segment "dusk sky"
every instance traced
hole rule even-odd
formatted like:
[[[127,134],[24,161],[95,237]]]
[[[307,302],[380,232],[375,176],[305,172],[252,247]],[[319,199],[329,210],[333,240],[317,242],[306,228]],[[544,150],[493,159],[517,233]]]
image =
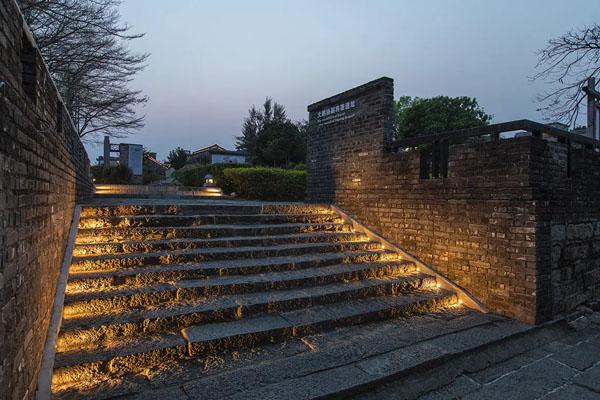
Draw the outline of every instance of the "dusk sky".
[[[600,14],[600,1],[580,0],[492,0],[352,1],[262,1],[124,0],[121,9],[123,20],[131,24],[134,32],[145,32],[147,36],[131,44],[134,49],[151,53],[148,68],[135,79],[134,86],[144,90],[151,100],[142,111],[147,115],[146,125],[138,134],[119,141],[140,144],[157,153],[161,161],[176,145],[191,150],[216,143],[232,149],[248,108],[253,104],[260,105],[268,95],[286,107],[289,116],[294,120],[307,119],[306,105],[381,76],[389,76],[395,80],[395,96],[407,95],[423,97],[442,95],[475,97],[496,122],[525,118],[542,121],[535,98],[545,88],[541,82],[529,82],[535,72],[536,52],[551,38],[595,22]],[[100,152],[100,146],[87,144],[93,163]]]

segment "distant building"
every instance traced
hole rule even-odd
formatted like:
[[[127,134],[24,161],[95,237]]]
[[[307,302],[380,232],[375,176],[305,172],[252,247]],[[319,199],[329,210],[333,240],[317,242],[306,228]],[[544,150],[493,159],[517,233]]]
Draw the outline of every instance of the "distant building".
[[[150,152],[144,153],[143,162],[143,168],[144,184],[161,181],[164,181],[166,178],[166,173],[169,167],[156,159],[156,153]]]
[[[217,144],[213,144],[213,145],[194,151],[190,156],[188,160],[188,164],[203,164],[226,163],[245,163],[248,157],[247,153],[240,151],[228,150]]]
[[[141,183],[143,174],[143,146],[140,144],[130,144],[126,143],[112,144],[108,136],[104,136],[104,147],[103,156],[98,159],[101,164],[106,166],[106,160],[110,160],[108,166],[123,165],[128,167],[133,172],[133,181],[136,183]],[[113,154],[118,154],[115,156],[111,155]]]
[[[569,126],[570,125],[559,122],[551,122],[553,123],[548,123],[548,127],[549,126],[566,131],[569,131]]]

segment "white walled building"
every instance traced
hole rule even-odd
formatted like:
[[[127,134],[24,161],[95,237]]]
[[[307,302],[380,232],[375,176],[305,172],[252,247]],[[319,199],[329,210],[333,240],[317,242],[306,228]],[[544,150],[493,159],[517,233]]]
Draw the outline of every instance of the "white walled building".
[[[228,150],[217,144],[212,145],[195,151],[189,156],[188,162],[190,164],[203,164],[226,163],[243,163],[247,162],[248,155],[245,152],[239,151]]]

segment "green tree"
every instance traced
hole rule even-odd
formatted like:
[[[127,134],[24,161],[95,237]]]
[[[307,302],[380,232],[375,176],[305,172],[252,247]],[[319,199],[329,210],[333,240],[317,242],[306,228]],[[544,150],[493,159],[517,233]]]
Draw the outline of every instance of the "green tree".
[[[96,166],[92,166],[90,171],[94,180],[95,184],[131,184],[133,175],[132,170],[127,167],[123,165],[110,166],[108,169],[105,169],[103,165],[98,165]]]
[[[456,97],[440,96],[426,99],[403,96],[394,104],[394,131],[396,138],[400,139],[440,133],[451,130],[475,127],[488,125],[493,116],[488,114],[478,104],[476,98],[464,97]]]
[[[177,170],[183,167],[186,163],[188,156],[188,152],[181,147],[177,147],[169,152],[167,159],[168,164],[169,163],[171,167]]]
[[[242,134],[236,138],[236,149],[248,152],[252,162],[261,165],[285,166],[292,162],[304,162],[306,149],[305,136],[302,123],[296,124],[292,123],[287,117],[284,106],[267,97],[260,110],[253,106],[249,109],[249,115],[244,120],[242,128]]]
[[[306,148],[306,144],[303,136],[297,125],[289,121],[272,121],[266,124],[258,134],[256,151],[255,156],[255,162],[260,165],[277,166],[287,166],[291,164],[305,161]]]

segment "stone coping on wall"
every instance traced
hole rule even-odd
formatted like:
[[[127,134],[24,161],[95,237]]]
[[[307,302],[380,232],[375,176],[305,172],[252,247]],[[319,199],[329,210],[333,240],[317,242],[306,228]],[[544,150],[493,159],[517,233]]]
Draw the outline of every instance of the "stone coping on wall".
[[[216,187],[189,187],[169,185],[159,186],[161,185],[131,185],[109,184],[99,184],[95,186],[95,192],[94,196],[104,196],[114,197],[118,196],[131,197],[137,197],[141,196],[152,197],[154,196],[159,197],[177,196],[192,197],[208,197],[227,198],[221,189]]]
[[[393,79],[386,77],[382,77],[377,79],[356,87],[319,101],[312,104],[307,107],[308,112],[312,112],[324,107],[338,103],[347,99],[355,98],[369,91],[378,89],[387,84],[394,81]]]

